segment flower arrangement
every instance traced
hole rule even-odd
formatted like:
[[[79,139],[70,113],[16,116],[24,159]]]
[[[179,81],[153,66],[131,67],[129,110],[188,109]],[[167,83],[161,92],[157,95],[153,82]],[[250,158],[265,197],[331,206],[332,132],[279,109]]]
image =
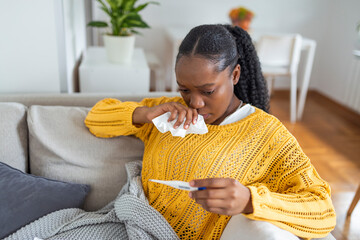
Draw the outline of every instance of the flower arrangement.
[[[233,25],[238,26],[242,28],[248,32],[252,19],[255,15],[252,11],[244,7],[236,7],[238,8],[234,8],[229,12],[229,16],[231,20]]]

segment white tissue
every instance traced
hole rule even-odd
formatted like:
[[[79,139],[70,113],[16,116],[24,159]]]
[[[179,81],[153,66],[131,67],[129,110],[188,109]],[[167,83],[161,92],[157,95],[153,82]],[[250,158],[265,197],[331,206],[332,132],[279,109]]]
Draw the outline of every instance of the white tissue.
[[[172,128],[175,123],[177,119],[174,120],[170,122],[168,122],[168,120],[171,114],[170,112],[167,112],[153,119],[152,121],[156,127],[161,133],[166,133],[164,132],[170,131],[173,136],[178,136],[183,137],[187,134],[195,133],[196,134],[204,134],[208,132],[208,131],[207,127],[203,118],[203,116],[199,115],[198,114],[198,119],[195,125],[191,123],[188,129],[184,129],[183,124],[184,126],[184,122],[177,128]]]

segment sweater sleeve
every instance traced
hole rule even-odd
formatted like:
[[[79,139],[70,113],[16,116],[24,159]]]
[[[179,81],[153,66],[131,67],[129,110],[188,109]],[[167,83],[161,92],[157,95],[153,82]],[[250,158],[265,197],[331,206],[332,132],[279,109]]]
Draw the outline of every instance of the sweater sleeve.
[[[279,227],[289,231],[298,236],[304,238],[319,238],[325,236],[334,229],[336,222],[336,216],[333,205],[332,206],[330,187],[328,183],[321,179],[309,159],[304,153],[295,138],[282,126],[280,131],[283,139],[281,146],[276,151],[267,165],[260,181],[247,185],[251,193],[253,208],[253,213],[249,214],[245,214],[248,218],[256,220],[268,221]],[[272,140],[279,142],[279,138],[275,135]]]
[[[134,125],[132,119],[134,110],[138,107],[146,106],[151,107],[167,102],[179,102],[184,103],[180,97],[169,98],[165,97],[160,98],[148,98],[144,99],[140,102],[123,102],[119,100],[110,98],[104,99],[95,104],[95,105],[89,112],[85,119],[84,123],[89,129],[89,131],[97,137],[108,138],[127,135],[134,135],[144,141],[147,139],[149,133],[154,125],[151,123],[147,123],[140,125]]]

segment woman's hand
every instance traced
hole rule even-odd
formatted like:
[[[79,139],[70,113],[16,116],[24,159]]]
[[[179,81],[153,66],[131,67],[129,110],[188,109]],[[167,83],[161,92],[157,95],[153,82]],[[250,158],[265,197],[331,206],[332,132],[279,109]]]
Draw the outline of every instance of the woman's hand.
[[[242,213],[252,213],[253,209],[251,201],[251,197],[250,190],[246,187],[234,179],[228,178],[211,178],[207,179],[200,179],[191,181],[190,185],[194,187],[206,187],[205,190],[194,191],[189,193],[190,197],[195,200],[195,202],[201,205],[207,211],[219,214],[226,215],[234,215]]]
[[[183,105],[179,103],[175,102],[170,102],[151,107],[152,108],[146,107],[140,107],[136,108],[133,114],[133,123],[136,124],[150,123],[153,119],[169,111],[171,114],[168,120],[169,122],[175,120],[177,117],[177,120],[173,126],[175,128],[179,127],[184,121],[184,129],[187,129],[191,123],[195,124],[197,120],[198,116],[197,110]]]

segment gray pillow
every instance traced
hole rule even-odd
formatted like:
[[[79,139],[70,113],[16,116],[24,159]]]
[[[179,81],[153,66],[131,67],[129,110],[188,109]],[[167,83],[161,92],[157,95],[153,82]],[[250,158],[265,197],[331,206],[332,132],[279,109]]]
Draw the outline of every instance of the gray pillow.
[[[86,196],[90,189],[89,185],[68,183],[64,182],[51,180],[46,178],[24,173],[1,162],[0,163],[0,240],[25,225],[51,212],[67,208],[82,208]]]

